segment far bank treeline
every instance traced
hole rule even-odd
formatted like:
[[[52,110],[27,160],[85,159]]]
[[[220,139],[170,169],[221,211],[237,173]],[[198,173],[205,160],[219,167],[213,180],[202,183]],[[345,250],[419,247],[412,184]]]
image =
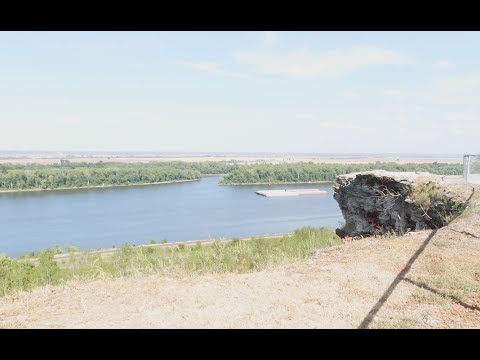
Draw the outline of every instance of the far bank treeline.
[[[211,161],[194,163],[184,162],[159,162],[127,164],[102,162],[96,163],[69,163],[50,165],[38,165],[34,164],[24,165],[0,165],[0,190],[57,189],[61,188],[144,184],[161,182],[198,179],[203,175],[224,174],[223,184],[274,183],[283,183],[329,181],[334,181],[338,175],[353,172],[381,169],[391,171],[426,171],[434,174],[453,175],[459,175],[464,172],[461,164],[434,163],[426,164],[406,164],[386,163],[358,164],[319,164],[311,163],[242,165],[235,162],[217,162]]]
[[[35,164],[23,165],[0,165],[0,190],[56,189],[63,188],[143,184],[173,181],[198,179],[205,174],[224,174],[232,170],[232,165],[225,162],[220,163],[216,162],[192,163],[177,162],[135,163],[134,164],[98,162],[99,163],[69,163],[50,165],[39,165]]]
[[[429,172],[433,174],[450,175],[459,175],[463,174],[463,165],[459,164],[437,163],[420,164],[410,163],[405,164],[389,163],[351,164],[317,164],[310,162],[308,163],[282,164],[274,165],[270,164],[252,165],[241,166],[227,174],[221,183],[226,184],[265,183],[288,183],[303,182],[334,181],[338,175],[356,172],[372,170],[400,171]]]

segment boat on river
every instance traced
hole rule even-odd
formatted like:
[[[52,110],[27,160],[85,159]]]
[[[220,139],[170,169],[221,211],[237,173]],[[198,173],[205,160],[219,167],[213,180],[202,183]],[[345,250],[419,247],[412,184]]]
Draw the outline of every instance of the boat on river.
[[[327,191],[318,189],[286,189],[282,190],[261,190],[255,191],[256,194],[268,197],[281,196],[290,196],[313,195],[324,195],[328,192]]]

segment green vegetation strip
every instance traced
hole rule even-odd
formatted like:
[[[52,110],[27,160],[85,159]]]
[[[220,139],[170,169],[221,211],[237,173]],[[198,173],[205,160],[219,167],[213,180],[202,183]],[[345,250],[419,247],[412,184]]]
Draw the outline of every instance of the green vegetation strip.
[[[318,164],[311,162],[306,163],[242,165],[237,162],[220,162],[210,161],[208,162],[159,162],[127,164],[123,163],[68,163],[52,165],[39,165],[35,164],[21,165],[0,165],[0,191],[61,189],[71,188],[150,184],[173,181],[193,180],[205,175],[225,175],[221,183],[225,185],[263,183],[296,183],[334,181],[338,175],[354,172],[378,169],[390,171],[420,171],[443,175],[461,175],[464,167],[460,164],[437,163],[423,164],[372,163],[368,164]]]
[[[227,242],[216,241],[212,244],[187,246],[181,244],[169,247],[138,247],[127,245],[109,256],[71,249],[71,257],[60,262],[54,261],[55,249],[49,249],[39,252],[35,263],[28,259],[14,259],[0,255],[0,296],[6,295],[47,285],[61,285],[73,280],[92,280],[100,278],[111,278],[144,274],[159,274],[171,276],[193,273],[197,274],[212,273],[239,273],[262,270],[268,266],[306,258],[313,255],[317,249],[339,244],[340,240],[332,229],[305,227],[295,231],[293,235],[274,238],[255,238],[251,240],[233,239]]]
[[[224,162],[220,163],[214,162],[191,163],[177,162],[160,162],[127,164],[125,163],[73,163],[50,165],[39,165],[35,164],[23,165],[0,165],[0,190],[38,190],[72,188],[107,186],[150,184],[154,183],[187,180],[195,180],[206,174],[223,174],[232,170],[236,164]]]
[[[375,170],[379,170],[409,172],[428,172],[433,174],[446,175],[459,175],[463,174],[463,168],[462,164],[435,163],[426,164],[406,163],[408,164],[386,163],[377,162],[366,164],[319,164],[311,163],[277,164],[245,165],[237,167],[225,176],[221,183],[226,185],[231,184],[231,185],[255,183],[284,183],[334,181],[338,175],[356,172]]]

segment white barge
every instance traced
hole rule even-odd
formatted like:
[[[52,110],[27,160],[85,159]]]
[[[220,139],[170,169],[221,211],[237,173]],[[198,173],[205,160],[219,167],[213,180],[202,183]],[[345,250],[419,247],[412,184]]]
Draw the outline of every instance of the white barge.
[[[275,196],[289,196],[312,195],[324,195],[328,192],[327,191],[316,189],[288,189],[283,190],[261,190],[255,191],[256,194],[268,197]]]

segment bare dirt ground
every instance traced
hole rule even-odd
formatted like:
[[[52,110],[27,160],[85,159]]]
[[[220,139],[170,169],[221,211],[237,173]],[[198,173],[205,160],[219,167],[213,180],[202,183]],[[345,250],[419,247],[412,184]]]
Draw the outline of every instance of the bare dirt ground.
[[[146,277],[109,279],[85,283],[74,282],[64,286],[43,288],[0,299],[0,327],[5,328],[358,328],[480,328],[480,190],[478,186],[468,209],[448,226],[436,231],[421,231],[402,236],[362,239],[319,251],[311,259],[245,274],[218,274],[169,278],[154,275]]]
[[[72,162],[86,162],[93,163],[101,161],[106,162],[138,163],[153,162],[181,161],[192,162],[219,161],[237,161],[243,163],[256,163],[260,162],[271,163],[286,163],[307,162],[311,161],[315,163],[344,163],[344,164],[384,162],[393,162],[401,164],[408,163],[430,163],[434,162],[449,163],[463,163],[462,157],[455,158],[449,157],[395,157],[391,156],[365,157],[340,156],[324,157],[300,156],[267,156],[263,157],[255,156],[187,156],[165,157],[115,157],[85,157],[65,158]],[[0,163],[23,164],[33,163],[44,164],[55,164],[60,163],[60,157],[42,157],[20,158],[0,158]]]

